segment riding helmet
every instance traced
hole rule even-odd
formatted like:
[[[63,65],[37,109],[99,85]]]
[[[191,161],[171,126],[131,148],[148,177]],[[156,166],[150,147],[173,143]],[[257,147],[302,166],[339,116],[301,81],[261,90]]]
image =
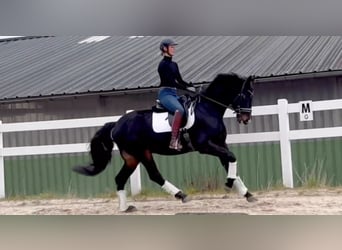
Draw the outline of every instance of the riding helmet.
[[[160,49],[163,53],[165,51],[163,50],[166,46],[167,49],[168,46],[177,45],[179,44],[175,43],[172,39],[165,39],[161,41],[160,45]]]

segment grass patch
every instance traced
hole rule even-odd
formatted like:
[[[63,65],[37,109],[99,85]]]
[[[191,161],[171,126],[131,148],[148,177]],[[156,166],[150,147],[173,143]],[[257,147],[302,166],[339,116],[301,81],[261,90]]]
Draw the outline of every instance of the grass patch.
[[[296,170],[296,175],[299,181],[300,186],[304,188],[318,188],[327,187],[331,185],[331,181],[327,176],[324,165],[325,165],[325,161],[321,159],[316,159],[312,165],[310,166],[309,167],[307,163],[304,163],[304,170],[302,174],[300,175]]]

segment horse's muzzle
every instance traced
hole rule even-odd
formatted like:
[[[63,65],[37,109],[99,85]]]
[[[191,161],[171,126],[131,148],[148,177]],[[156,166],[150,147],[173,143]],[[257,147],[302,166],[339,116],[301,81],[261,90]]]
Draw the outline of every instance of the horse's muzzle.
[[[251,119],[251,114],[250,112],[246,113],[244,112],[240,112],[242,113],[237,114],[237,120],[239,123],[243,122],[243,124],[247,125]]]

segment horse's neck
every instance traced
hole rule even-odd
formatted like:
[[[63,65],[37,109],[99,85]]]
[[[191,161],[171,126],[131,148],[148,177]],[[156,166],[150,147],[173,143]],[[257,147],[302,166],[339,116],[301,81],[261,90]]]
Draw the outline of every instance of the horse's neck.
[[[226,110],[226,107],[212,101],[205,98],[201,98],[201,101],[197,104],[201,107],[206,111],[207,115],[212,116],[222,117],[223,119],[223,116]]]
[[[222,99],[221,101],[222,97],[217,97],[213,96],[213,93],[209,94],[208,92],[207,94],[207,90],[205,90],[200,93],[201,98],[201,102],[205,103],[208,106],[212,109],[213,109],[218,113],[223,116],[226,110],[229,106],[229,105],[233,103],[234,95],[233,97],[232,93],[226,93],[226,95],[223,102]]]

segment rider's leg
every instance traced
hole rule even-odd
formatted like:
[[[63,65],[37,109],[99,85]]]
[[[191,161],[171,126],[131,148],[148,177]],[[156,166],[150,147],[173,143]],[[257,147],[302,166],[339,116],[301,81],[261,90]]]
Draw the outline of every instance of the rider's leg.
[[[174,116],[172,124],[172,128],[170,145],[169,146],[171,149],[180,150],[182,149],[182,145],[180,143],[180,130],[182,122],[182,116],[183,116],[179,110],[176,110],[174,114]]]
[[[183,149],[180,143],[179,135],[180,137],[180,130],[185,112],[184,108],[180,103],[177,96],[173,95],[161,95],[160,97],[160,101],[163,106],[167,109],[174,114],[174,116],[172,124],[172,128],[171,139],[169,147],[173,149],[179,150]]]

